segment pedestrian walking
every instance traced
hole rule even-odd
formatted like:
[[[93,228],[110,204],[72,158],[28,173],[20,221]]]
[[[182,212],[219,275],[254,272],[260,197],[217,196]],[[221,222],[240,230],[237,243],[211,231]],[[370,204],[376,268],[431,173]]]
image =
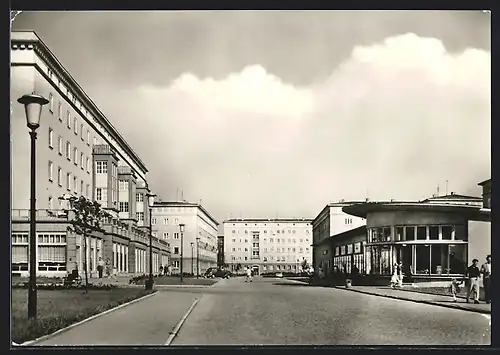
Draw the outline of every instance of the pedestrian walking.
[[[106,275],[108,279],[111,277],[111,270],[110,259],[108,258],[107,257],[105,267],[106,271]]]
[[[452,294],[454,303],[455,302],[457,302],[457,297],[456,297],[461,291],[461,285],[462,285],[464,281],[462,280],[458,280],[455,278],[453,278],[450,285],[450,293]]]
[[[252,282],[252,272],[250,268],[251,267],[247,267],[246,272],[246,278],[245,282]]]
[[[467,292],[467,297],[466,302],[470,304],[470,298],[472,293],[474,293],[474,303],[479,305],[479,280],[481,275],[480,270],[478,266],[479,260],[473,258],[472,265],[467,268],[468,287]]]
[[[398,286],[402,288],[403,286],[403,276],[404,278],[403,271],[403,265],[404,264],[401,263],[397,264],[397,268],[398,278]]]
[[[390,283],[390,287],[394,289],[394,288],[399,286],[398,265],[397,267],[397,264],[394,264],[394,269],[393,274],[391,277]]]
[[[104,260],[103,262],[102,257],[99,257],[97,268],[98,272],[98,276],[100,280],[101,279],[103,278],[104,264]]]
[[[163,271],[164,269],[163,265],[160,265],[159,270],[159,276],[162,276],[163,275]]]
[[[485,300],[487,304],[491,304],[491,255],[487,255],[486,259],[486,263],[484,263],[481,267],[481,272],[483,275],[483,285],[485,296]]]

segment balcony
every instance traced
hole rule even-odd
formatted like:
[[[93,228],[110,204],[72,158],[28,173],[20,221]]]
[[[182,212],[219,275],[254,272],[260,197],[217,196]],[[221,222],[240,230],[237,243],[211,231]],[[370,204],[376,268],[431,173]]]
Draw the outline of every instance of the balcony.
[[[59,221],[63,220],[67,220],[67,210],[42,210],[36,210],[36,221],[53,221],[57,220]],[[11,212],[12,220],[21,221],[30,221],[29,215],[31,210],[25,209],[13,209]]]
[[[131,168],[132,167],[126,166],[118,166],[118,174],[132,174],[133,172]]]

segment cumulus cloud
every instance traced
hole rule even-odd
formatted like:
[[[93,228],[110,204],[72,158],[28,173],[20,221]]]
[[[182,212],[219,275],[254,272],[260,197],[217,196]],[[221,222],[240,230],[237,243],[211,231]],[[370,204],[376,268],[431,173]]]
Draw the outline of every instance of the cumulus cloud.
[[[340,199],[364,199],[368,194],[371,199],[420,199],[435,193],[439,182],[444,193],[445,180],[449,180],[449,191],[479,195],[480,191],[476,184],[490,176],[490,81],[491,61],[490,52],[471,48],[459,53],[449,54],[439,39],[419,37],[413,34],[403,34],[372,45],[355,47],[350,56],[322,82],[300,87],[283,81],[258,64],[246,67],[221,79],[201,78],[186,72],[166,87],[144,85],[125,95],[133,97],[115,104],[123,109],[123,121],[116,124],[149,166],[152,186],[164,199],[175,198],[176,188],[184,189],[186,199],[195,200],[203,198],[204,204],[221,220],[231,215],[314,217],[327,202]]]

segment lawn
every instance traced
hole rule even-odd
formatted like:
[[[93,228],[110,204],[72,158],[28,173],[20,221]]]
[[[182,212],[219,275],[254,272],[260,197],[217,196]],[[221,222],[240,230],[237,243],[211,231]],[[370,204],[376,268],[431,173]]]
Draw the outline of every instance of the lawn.
[[[12,340],[17,343],[22,343],[54,332],[59,329],[63,328],[101,312],[145,295],[152,292],[141,289],[131,288],[117,288],[110,290],[91,290],[86,294],[81,290],[72,289],[64,290],[38,290],[38,309],[37,320],[28,320],[27,311],[28,289],[12,289]]]
[[[212,285],[220,279],[214,278],[216,279],[211,279],[191,277],[184,277],[182,284],[179,276],[162,276],[160,277],[155,277],[154,279],[155,285],[195,285],[208,286]],[[146,279],[141,280],[136,283],[139,285],[144,285]]]

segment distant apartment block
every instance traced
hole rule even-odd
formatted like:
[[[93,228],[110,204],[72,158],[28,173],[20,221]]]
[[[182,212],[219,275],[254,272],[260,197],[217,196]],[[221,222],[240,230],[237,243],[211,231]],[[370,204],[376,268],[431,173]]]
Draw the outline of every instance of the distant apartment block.
[[[298,272],[304,260],[310,265],[312,261],[312,219],[287,219],[283,218],[267,219],[240,218],[225,220],[224,225],[224,254],[225,264],[234,272],[242,272],[244,268],[249,267],[257,273],[269,273],[281,271]]]

